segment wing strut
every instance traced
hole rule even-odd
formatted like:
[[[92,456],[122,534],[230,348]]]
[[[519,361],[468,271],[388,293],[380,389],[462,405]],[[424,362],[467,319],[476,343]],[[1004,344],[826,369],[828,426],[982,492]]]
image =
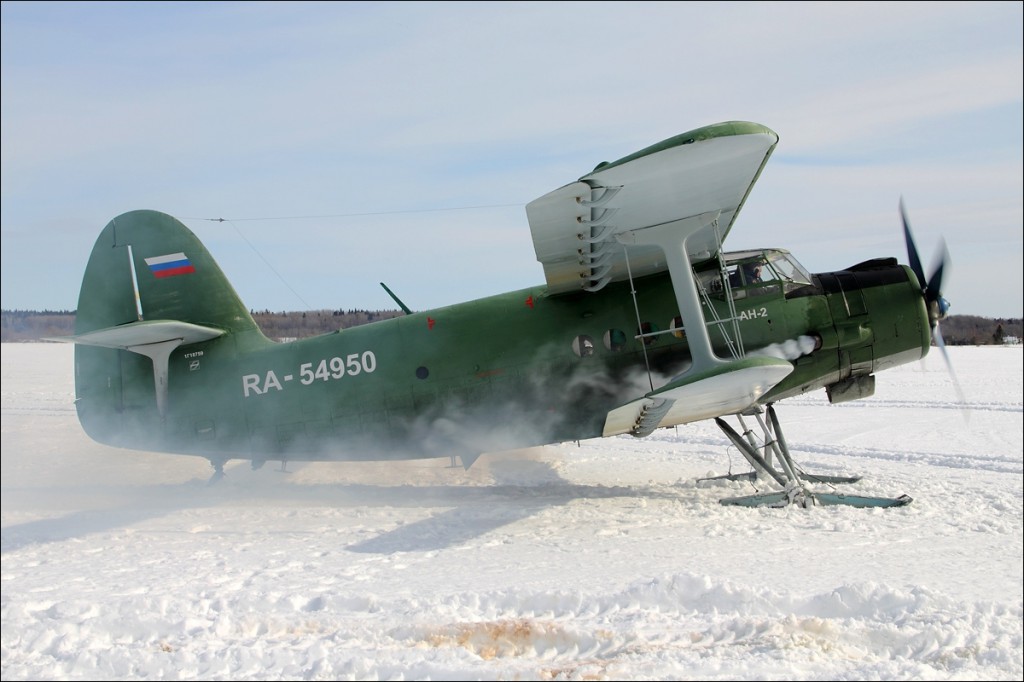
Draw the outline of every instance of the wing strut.
[[[624,258],[626,266],[634,308],[637,320],[637,327],[638,333],[642,335],[642,323],[636,295],[636,291],[628,256],[628,249],[624,244],[623,248],[624,252]],[[654,391],[654,387],[647,350],[647,344],[645,339],[641,339],[641,346],[644,356],[645,364],[651,390]]]
[[[701,304],[696,283],[686,245],[689,238],[711,226],[718,220],[719,212],[711,212],[659,225],[618,233],[615,238],[625,245],[645,245],[658,246],[664,252],[677,303],[689,343],[693,364],[682,376],[693,373],[698,374],[728,364],[715,354],[701,308]]]
[[[703,304],[714,319],[709,322],[705,319],[706,326],[731,324],[733,332],[731,336],[723,326],[721,330],[732,357],[737,360],[745,354],[743,341],[739,324],[739,318],[736,313],[735,300],[732,294],[731,284],[721,249],[721,239],[717,221],[714,226],[715,237],[719,246],[716,257],[718,263],[720,280],[723,284],[723,289],[729,313],[729,318],[720,317],[705,288],[698,282],[698,288]]]
[[[741,345],[730,344],[731,359],[721,358],[715,353],[701,306],[699,287],[690,259],[687,241],[698,233],[703,240],[719,216],[719,212],[709,212],[684,219],[618,233],[615,238],[626,246],[659,247],[664,253],[676,300],[689,344],[692,363],[685,371],[662,386],[609,412],[603,432],[604,436],[628,433],[639,436],[647,435],[656,428],[738,413],[748,409],[795,369],[790,362],[776,358],[739,356]]]

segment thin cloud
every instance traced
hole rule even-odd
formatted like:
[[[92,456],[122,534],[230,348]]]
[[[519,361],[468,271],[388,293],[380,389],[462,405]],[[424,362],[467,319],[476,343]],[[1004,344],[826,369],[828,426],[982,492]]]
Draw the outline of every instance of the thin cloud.
[[[72,307],[86,256],[102,225],[125,210],[151,208],[189,217],[256,217],[342,214],[526,203],[595,167],[686,130],[722,120],[749,119],[776,129],[782,139],[730,238],[784,233],[776,225],[817,221],[818,227],[779,244],[814,262],[820,232],[846,225],[866,227],[902,193],[915,196],[915,215],[933,211],[959,215],[977,204],[1007,205],[1006,218],[985,225],[992,234],[1020,235],[1021,6],[1013,3],[791,3],[644,3],[631,5],[558,3],[251,3],[202,5],[3,3],[1,154],[4,307]],[[445,214],[358,221],[361,266],[386,272],[394,254],[385,245],[404,230],[431,230],[433,237],[408,244],[435,262],[446,259],[452,276],[422,284],[423,299],[443,305],[498,292],[493,286],[527,286],[540,281],[523,210],[514,216]],[[337,281],[335,262],[274,263],[312,305],[365,307],[376,282]],[[316,253],[353,253],[352,224],[299,222],[275,224],[266,234],[272,243],[286,236]],[[275,291],[260,273],[242,268],[235,285],[250,306],[280,310],[296,306],[287,287]],[[49,255],[55,275],[31,288],[18,285],[36,272],[23,267],[33,256],[11,248]],[[966,302],[977,314],[1020,314],[1020,296],[1008,300]],[[482,273],[495,250],[479,236],[499,240],[507,275],[489,280]],[[55,222],[76,231],[63,249],[52,249]],[[248,246],[226,241],[214,256],[229,262]],[[469,283],[455,283],[463,267]]]

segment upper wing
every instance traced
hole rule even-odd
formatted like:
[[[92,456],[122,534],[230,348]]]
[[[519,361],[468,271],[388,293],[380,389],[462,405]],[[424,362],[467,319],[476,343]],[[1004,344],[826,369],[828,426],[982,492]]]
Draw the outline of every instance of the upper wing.
[[[686,241],[690,259],[700,260],[714,256],[778,141],[777,133],[759,124],[736,121],[716,124],[678,135],[611,163],[603,163],[577,181],[538,198],[526,206],[537,258],[542,263],[550,293],[585,290],[596,291],[610,282],[627,278],[624,248],[616,242],[615,234],[704,215],[709,226]],[[628,266],[634,278],[667,269],[661,249],[648,246],[630,248]]]

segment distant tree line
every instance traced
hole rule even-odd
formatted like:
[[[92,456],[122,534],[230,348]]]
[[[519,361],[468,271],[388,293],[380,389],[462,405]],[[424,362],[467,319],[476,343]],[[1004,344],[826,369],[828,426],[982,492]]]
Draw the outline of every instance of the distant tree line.
[[[276,340],[310,337],[401,315],[402,311],[394,310],[371,311],[365,310],[325,310],[294,312],[249,311],[265,335]],[[940,322],[942,333],[946,345],[989,345],[1020,341],[1024,335],[1021,318],[987,318],[969,315],[953,315]],[[37,341],[47,337],[67,336],[73,334],[75,311],[38,311],[4,310],[0,314],[0,342]]]
[[[1001,344],[1005,342],[1013,342],[1020,343],[1022,338],[1022,318],[998,318],[994,319],[970,315],[952,315],[941,321],[940,326],[944,342],[948,345],[980,345]]]
[[[260,311],[250,310],[252,317],[266,336],[276,340],[302,338],[318,335],[394,317],[403,314],[397,310],[374,311],[360,310],[321,310],[302,312],[272,312],[268,310]]]
[[[4,310],[0,314],[0,341],[4,342],[27,341],[35,341],[47,337],[71,335],[73,331],[75,312],[64,310],[54,311],[48,310],[38,311]]]

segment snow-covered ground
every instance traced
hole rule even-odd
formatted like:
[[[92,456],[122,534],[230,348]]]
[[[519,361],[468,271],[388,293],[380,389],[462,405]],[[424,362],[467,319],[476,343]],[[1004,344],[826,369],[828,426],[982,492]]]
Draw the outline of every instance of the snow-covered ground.
[[[971,409],[965,422],[940,355],[880,374],[874,398],[831,407],[821,391],[776,406],[790,447],[802,468],[820,473],[865,475],[849,492],[914,497],[908,507],[887,510],[840,507],[753,509],[720,506],[717,499],[753,491],[749,483],[698,483],[699,477],[747,468],[712,422],[662,430],[644,440],[622,437],[484,456],[467,472],[444,459],[395,463],[290,465],[288,473],[233,462],[219,485],[205,485],[212,471],[204,460],[108,448],[91,442],[80,429],[73,409],[72,348],[55,344],[2,345],[2,678],[15,679],[1022,679],[1022,483],[1022,347],[954,347],[949,350]]]

